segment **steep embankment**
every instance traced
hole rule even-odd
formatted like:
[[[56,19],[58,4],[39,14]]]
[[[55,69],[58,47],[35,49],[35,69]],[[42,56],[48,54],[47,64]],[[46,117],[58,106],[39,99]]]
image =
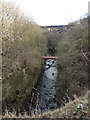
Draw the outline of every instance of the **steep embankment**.
[[[89,53],[88,48],[88,19],[87,18],[80,20],[80,21],[79,25],[77,22],[72,23],[74,26],[71,28],[67,30],[60,33],[60,37],[59,42],[57,49],[57,55],[59,56],[58,65],[58,78],[56,84],[57,93],[56,95],[59,106],[60,104],[60,109],[58,109],[44,113],[43,117],[46,118],[83,118],[85,119],[89,117],[88,110],[89,105],[88,102],[88,64],[89,60],[88,57]],[[82,110],[80,112],[77,107],[78,104],[82,104],[83,106]]]
[[[37,25],[32,21],[20,15],[18,9],[14,7],[11,3],[0,2],[0,11],[2,15],[1,23],[2,25],[2,42],[3,52],[2,50],[3,64],[2,68],[3,72],[2,74],[3,80],[3,111],[6,107],[11,110],[14,108],[17,109],[23,108],[26,101],[37,81],[41,71],[43,61],[41,59],[41,55],[45,54],[47,49],[46,47],[47,43],[45,38],[43,34],[38,25]]]
[[[87,92],[88,86],[88,52],[88,23],[87,18],[83,19],[82,19],[78,25],[77,21],[76,23],[72,23],[74,26],[66,31],[61,33],[60,41],[57,48],[57,55],[58,55],[60,59],[58,61],[58,67],[59,73],[58,71],[59,77],[56,84],[57,92],[57,98],[59,105],[64,105],[64,103],[68,102],[69,99],[74,100],[74,99],[73,95],[82,96]]]

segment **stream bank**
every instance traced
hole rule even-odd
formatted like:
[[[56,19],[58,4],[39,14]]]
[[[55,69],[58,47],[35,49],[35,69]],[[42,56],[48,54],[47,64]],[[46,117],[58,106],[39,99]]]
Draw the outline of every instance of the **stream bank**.
[[[56,100],[56,93],[55,84],[57,77],[57,60],[51,59],[46,59],[44,63],[44,68],[43,73],[40,79],[40,83],[39,81],[37,85],[35,89],[34,87],[34,92],[32,93],[32,97],[30,107],[30,111],[37,109],[38,112],[41,113],[51,109],[56,109],[58,106]],[[48,54],[47,56],[49,56]]]

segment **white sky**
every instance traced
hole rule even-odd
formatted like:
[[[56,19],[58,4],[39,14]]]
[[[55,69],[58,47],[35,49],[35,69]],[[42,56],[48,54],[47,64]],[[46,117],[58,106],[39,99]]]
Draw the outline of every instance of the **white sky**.
[[[78,19],[86,13],[88,13],[88,4],[89,0],[5,0],[8,1],[12,1],[17,4],[19,8],[28,16],[32,16],[35,22],[39,24],[40,25],[63,25],[68,23],[69,22],[74,21]]]

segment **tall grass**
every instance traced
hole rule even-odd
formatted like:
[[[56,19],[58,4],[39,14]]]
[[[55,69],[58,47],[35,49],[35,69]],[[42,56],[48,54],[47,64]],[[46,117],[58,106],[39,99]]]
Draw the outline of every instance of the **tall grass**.
[[[71,119],[75,119],[73,118],[78,119],[76,118],[83,119],[89,119],[90,117],[89,116],[88,101],[88,94],[87,94],[83,97],[75,97],[75,100],[71,101],[68,102],[70,103],[65,103],[65,106],[64,106],[52,111],[49,111],[43,114],[43,118],[55,118],[53,119],[57,118],[68,119],[66,118]],[[80,111],[77,107],[77,105],[81,103],[83,106],[83,107]]]

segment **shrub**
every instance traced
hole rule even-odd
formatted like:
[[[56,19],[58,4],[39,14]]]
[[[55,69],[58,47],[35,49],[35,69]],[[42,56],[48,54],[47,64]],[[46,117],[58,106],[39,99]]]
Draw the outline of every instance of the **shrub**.
[[[0,20],[0,21],[2,25],[2,32],[1,30],[2,38],[2,47],[3,65],[3,71],[2,75],[3,79],[3,109],[6,105],[8,108],[9,109],[13,109],[11,108],[19,109],[23,107],[25,103],[27,98],[30,94],[37,81],[40,74],[43,61],[41,59],[41,55],[45,54],[46,52],[46,46],[47,44],[46,39],[43,34],[41,30],[37,24],[32,21],[31,21],[24,16],[21,15],[17,7],[16,9],[13,4],[4,2],[0,2],[0,12],[2,13],[2,17]]]
[[[59,72],[58,73],[59,77],[56,84],[57,92],[57,96],[59,104],[64,103],[61,101],[66,101],[67,103],[69,98],[73,100],[74,99],[73,94],[75,94],[79,96],[84,94],[87,90],[88,80],[88,67],[87,69],[88,61],[88,34],[87,23],[87,19],[83,19],[80,24],[76,24],[70,29],[65,32],[62,32],[61,34],[62,38],[61,38],[57,48],[57,55],[58,55],[60,59],[58,61],[58,68]]]

